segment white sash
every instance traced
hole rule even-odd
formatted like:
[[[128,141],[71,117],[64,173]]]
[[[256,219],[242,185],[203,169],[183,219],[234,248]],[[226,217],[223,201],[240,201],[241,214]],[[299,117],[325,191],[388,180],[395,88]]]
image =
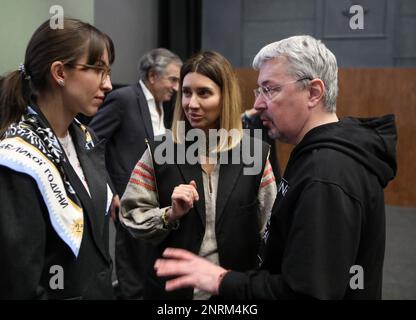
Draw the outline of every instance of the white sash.
[[[76,204],[68,197],[62,180],[58,170],[52,162],[39,150],[19,137],[15,137],[5,139],[0,142],[0,165],[8,167],[15,171],[27,174],[35,180],[42,195],[48,211],[52,226],[62,240],[69,246],[76,257],[78,256],[83,233],[84,225],[83,209]]]

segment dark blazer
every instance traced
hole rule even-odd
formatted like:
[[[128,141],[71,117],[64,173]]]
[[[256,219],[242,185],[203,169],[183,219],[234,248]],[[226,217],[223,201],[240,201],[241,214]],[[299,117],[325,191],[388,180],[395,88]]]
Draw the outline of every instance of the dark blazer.
[[[107,169],[118,194],[122,196],[135,164],[139,160],[145,149],[145,139],[153,139],[153,131],[150,114],[145,96],[139,84],[121,88],[109,93],[106,98],[103,105],[89,124],[97,136],[101,139],[105,140],[106,150],[106,163]]]
[[[244,175],[243,171],[245,164],[241,161],[237,164],[220,164],[216,205],[215,230],[220,265],[225,268],[242,271],[253,269],[258,265],[257,255],[260,244],[260,229],[257,213],[258,203],[257,196],[269,149],[269,145],[261,141],[251,138],[252,144],[257,143],[262,143],[262,165],[260,173],[256,175]],[[166,247],[184,248],[198,254],[205,232],[205,202],[201,166],[187,163],[183,164],[169,164],[159,165],[154,162],[155,175],[157,186],[160,207],[166,207],[171,205],[171,195],[174,188],[181,183],[187,183],[191,180],[195,180],[200,198],[192,209],[180,219],[180,227],[176,230],[171,230],[169,234],[149,256],[144,295],[144,299],[193,299],[193,289],[184,289],[171,292],[165,292],[165,279],[156,276],[153,265],[156,259],[161,257],[162,253]],[[228,159],[232,159],[230,150]]]
[[[72,125],[70,129],[82,168],[89,185],[90,197],[76,173],[69,164],[65,163],[63,165],[68,178],[81,201],[84,212],[84,232],[78,257],[74,256],[71,250],[56,233],[51,224],[46,206],[36,183],[30,176],[17,172],[0,165],[0,251],[3,257],[0,272],[0,299],[113,299],[111,281],[112,265],[108,245],[108,231],[109,213],[106,214],[107,177],[104,160],[104,149],[102,144],[98,144],[91,150],[86,150],[84,136],[80,129],[76,126]],[[64,289],[50,289],[50,281],[54,273],[50,271],[52,266],[62,266],[64,276]]]
[[[146,149],[145,139],[153,140],[153,129],[148,104],[140,84],[135,84],[112,91],[107,96],[103,105],[89,124],[99,138],[104,140],[106,147],[106,165],[111,179],[119,196],[123,194],[135,165]],[[141,298],[143,285],[142,284],[144,263],[147,247],[139,240],[135,239],[123,228],[116,221],[116,268],[119,285],[120,298],[130,299]],[[165,126],[171,127],[173,109],[169,103],[164,103]]]

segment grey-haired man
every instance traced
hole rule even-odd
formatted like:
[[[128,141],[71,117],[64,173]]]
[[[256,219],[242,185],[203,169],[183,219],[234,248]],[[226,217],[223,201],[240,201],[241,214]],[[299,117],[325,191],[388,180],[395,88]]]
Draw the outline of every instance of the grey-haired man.
[[[321,42],[309,36],[296,36],[267,45],[255,57],[253,65],[259,72],[255,105],[270,137],[295,145],[278,189],[278,193],[266,233],[262,266],[257,270],[242,272],[226,270],[184,250],[169,248],[164,253],[164,259],[157,260],[155,267],[159,276],[177,276],[166,282],[166,291],[191,286],[226,298],[239,299],[381,299],[382,274],[385,244],[385,214],[383,189],[396,174],[396,129],[393,115],[367,119],[347,118],[339,120],[336,114],[336,101],[338,90],[336,57]]]

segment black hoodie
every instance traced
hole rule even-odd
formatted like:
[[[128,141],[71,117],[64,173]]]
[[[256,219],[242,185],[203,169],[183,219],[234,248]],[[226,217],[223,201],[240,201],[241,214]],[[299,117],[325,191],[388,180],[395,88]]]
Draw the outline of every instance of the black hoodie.
[[[396,148],[397,136],[393,114],[382,117],[364,119],[346,118],[338,122],[319,126],[309,131],[292,152],[284,175],[278,189],[278,193],[271,217],[265,249],[263,253],[264,261],[260,270],[244,273],[230,272],[224,277],[220,287],[220,295],[236,299],[288,299],[307,298],[330,299],[381,299],[382,274],[385,246],[385,214],[383,189],[396,174]]]

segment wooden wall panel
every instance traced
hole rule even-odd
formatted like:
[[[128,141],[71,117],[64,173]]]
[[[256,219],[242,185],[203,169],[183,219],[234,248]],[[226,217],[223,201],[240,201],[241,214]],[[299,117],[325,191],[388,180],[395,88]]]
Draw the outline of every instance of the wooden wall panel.
[[[360,117],[371,117],[394,113],[398,130],[398,144],[397,148],[398,168],[398,173],[396,177],[388,186],[385,191],[386,203],[391,205],[408,206],[416,207],[416,188],[413,187],[413,183],[416,179],[416,168],[414,164],[416,157],[416,68],[340,68],[339,73],[339,93],[337,105],[337,113],[339,117],[349,116]],[[241,85],[243,98],[243,109],[248,109],[252,107],[254,100],[252,89],[256,87],[257,71],[249,69],[236,69],[236,73]],[[284,171],[290,153],[293,147],[288,145],[277,142],[277,147],[281,167]]]

